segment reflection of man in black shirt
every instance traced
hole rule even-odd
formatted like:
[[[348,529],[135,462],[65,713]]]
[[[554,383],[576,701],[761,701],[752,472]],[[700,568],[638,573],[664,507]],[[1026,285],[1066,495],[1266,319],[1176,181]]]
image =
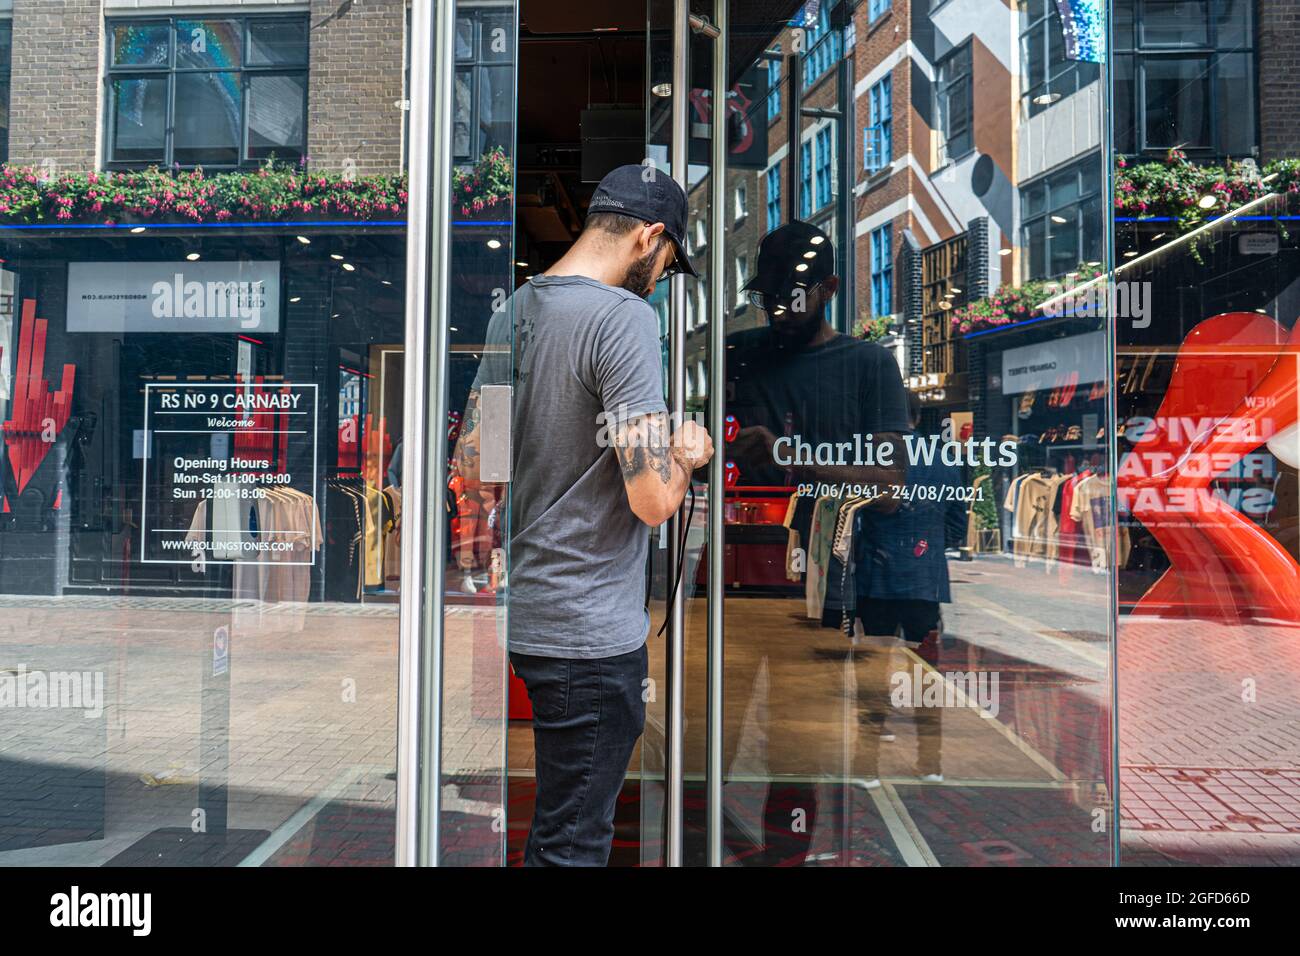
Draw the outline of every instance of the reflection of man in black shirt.
[[[810,537],[814,507],[829,485],[860,494],[878,486],[880,497],[865,507],[890,512],[899,505],[889,486],[903,483],[907,462],[903,435],[911,431],[907,397],[896,360],[881,346],[836,332],[828,320],[828,307],[839,286],[832,243],[824,231],[796,220],[766,235],[760,244],[755,275],[744,289],[768,324],[728,336],[726,410],[741,427],[725,454],[739,468],[738,486],[800,489],[790,526],[806,555],[815,546]],[[870,745],[860,745],[860,734],[881,734],[869,715],[882,685],[889,652],[858,655],[839,631],[822,627],[820,610],[813,622],[812,577],[794,600],[740,601],[727,626],[727,710],[732,714],[765,714],[763,733],[755,736],[743,725],[724,735],[724,773],[743,773],[755,767],[732,767],[760,753],[768,783],[764,797],[762,847],[758,854],[728,834],[739,857],[758,862],[787,865],[804,862],[814,837],[820,788],[861,775],[863,785],[879,787]],[[890,464],[873,463],[872,451],[890,446]],[[743,546],[743,529],[732,526],[727,543]],[[819,523],[818,547],[827,550],[825,521]]]
[[[907,397],[896,360],[879,345],[836,332],[827,319],[829,303],[838,289],[834,248],[826,234],[810,224],[796,220],[766,235],[760,245],[755,276],[744,286],[752,303],[766,315],[769,325],[728,336],[728,411],[742,427],[727,453],[740,469],[739,485],[797,485],[818,482],[855,485],[900,483],[907,469],[901,434],[910,431]],[[857,435],[878,447],[893,446],[893,464],[887,468],[854,464],[860,456],[855,440]],[[813,495],[803,495],[794,526],[805,542]],[[778,464],[793,459],[804,442],[814,450],[813,464]],[[889,508],[897,504],[887,497],[880,506]],[[855,442],[855,448],[835,447],[843,442]]]

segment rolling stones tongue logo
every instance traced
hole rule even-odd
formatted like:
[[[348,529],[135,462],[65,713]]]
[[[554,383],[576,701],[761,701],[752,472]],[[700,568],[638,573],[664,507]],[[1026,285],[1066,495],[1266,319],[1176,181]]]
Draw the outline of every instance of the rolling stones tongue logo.
[[[75,365],[65,364],[62,370],[62,387],[54,392],[44,376],[48,322],[35,316],[36,300],[23,300],[16,368],[13,375],[13,397],[9,420],[2,424],[9,463],[20,496],[36,472],[69,419],[75,376]],[[7,497],[2,509],[9,510]]]
[[[923,556],[928,550],[928,543],[924,538],[923,540],[918,541],[914,548],[914,556],[919,557]]]

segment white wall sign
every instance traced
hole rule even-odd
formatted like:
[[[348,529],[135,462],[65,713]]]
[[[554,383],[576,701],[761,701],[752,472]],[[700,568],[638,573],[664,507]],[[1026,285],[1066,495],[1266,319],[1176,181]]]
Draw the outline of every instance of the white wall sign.
[[[254,331],[273,333],[279,331],[280,307],[280,263],[276,261],[185,261],[177,262],[73,262],[68,265],[67,330],[73,332],[215,333]]]
[[[1105,380],[1106,374],[1106,346],[1105,333],[1100,331],[1006,350],[1002,354],[1002,393],[1008,395],[1059,387],[1068,384],[1083,385]]]

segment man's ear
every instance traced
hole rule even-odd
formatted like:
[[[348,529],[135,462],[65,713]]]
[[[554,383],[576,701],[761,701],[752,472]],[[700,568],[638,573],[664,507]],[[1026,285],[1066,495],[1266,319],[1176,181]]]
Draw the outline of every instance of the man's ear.
[[[657,246],[659,237],[664,231],[664,223],[647,223],[640,231],[638,246],[639,258],[650,254]]]
[[[833,297],[837,292],[839,285],[839,280],[838,276],[832,275],[825,278],[821,283],[825,292],[827,298]]]

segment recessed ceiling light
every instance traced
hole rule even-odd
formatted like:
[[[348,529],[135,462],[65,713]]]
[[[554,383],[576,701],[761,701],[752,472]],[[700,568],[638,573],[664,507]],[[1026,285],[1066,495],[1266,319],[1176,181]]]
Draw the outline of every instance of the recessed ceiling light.
[[[331,259],[338,261],[342,261],[344,258],[344,256],[340,254],[330,254]]]
[[[651,91],[654,95],[663,98],[671,97],[672,93],[672,87],[671,83],[660,83],[652,86]]]
[[[524,261],[516,261],[516,266],[522,268],[527,268],[529,264]]]
[[[381,284],[385,285],[386,286],[392,286],[393,284],[391,280],[388,280],[384,279],[386,280],[381,280]]]
[[[812,245],[818,245],[822,244],[825,240],[824,236],[816,235],[809,240]]]
[[[798,272],[806,271],[809,268],[807,263],[803,263],[801,262],[795,267]]]
[[[500,240],[494,238],[490,239],[486,243],[489,249],[495,250],[501,248],[501,244]]]
[[[344,262],[341,267],[346,271],[353,272],[356,268],[353,264]]]
[[[1209,209],[1214,207],[1218,201],[1216,197],[1212,194],[1206,194],[1199,199],[1198,206],[1203,209]]]
[[[962,291],[960,288],[956,287],[952,287],[950,292],[957,293],[961,293]]]
[[[311,245],[311,240],[307,237],[301,235],[295,237],[299,243],[306,245]]]
[[[131,229],[130,232],[133,234],[140,234],[146,232],[146,227],[138,226]]]
[[[1123,253],[1123,257],[1136,257],[1139,253],[1135,250],[1130,250]]]
[[[812,259],[817,256],[817,252],[815,250],[811,250],[804,253],[803,258],[808,259]]]
[[[1050,92],[1041,94],[1033,98],[1032,102],[1036,105],[1040,105],[1044,106],[1053,104],[1061,99],[1061,94],[1057,92]]]
[[[999,256],[1006,256],[1011,254],[1012,250],[1003,248],[998,251]]]
[[[198,261],[201,257],[199,253],[195,252],[193,253],[189,253],[186,257],[188,261]]]
[[[1065,224],[1068,220],[1065,218],[1055,214],[1050,216],[1051,221],[1058,224]]]
[[[289,303],[297,303],[301,301],[301,297],[296,296],[289,299]]]

